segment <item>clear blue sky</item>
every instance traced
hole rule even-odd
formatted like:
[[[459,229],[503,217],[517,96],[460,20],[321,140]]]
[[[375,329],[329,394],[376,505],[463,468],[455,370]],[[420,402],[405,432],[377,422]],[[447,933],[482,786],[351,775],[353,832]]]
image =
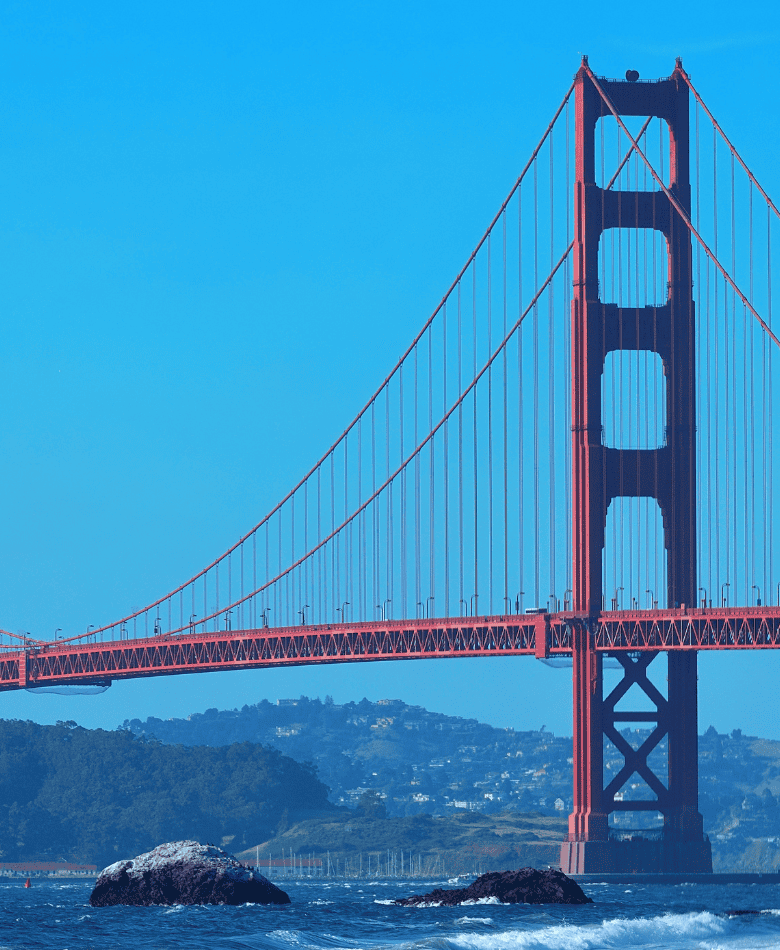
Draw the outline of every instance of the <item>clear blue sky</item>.
[[[0,4],[0,353],[2,358],[0,627],[48,638],[59,627],[75,633],[141,606],[188,577],[253,526],[338,435],[429,315],[500,204],[571,81],[584,51],[599,74],[619,76],[634,67],[647,79],[669,74],[679,54],[698,88],[772,196],[780,197],[776,92],[780,25],[774,3],[695,2],[661,10],[631,4],[299,3],[186,2]],[[530,659],[383,664],[167,678],[117,683],[104,696],[68,700],[19,693],[0,695],[0,716],[113,727],[130,717],[168,717],[304,693],[348,699],[394,697],[501,725],[571,734],[571,679]],[[702,657],[699,723],[780,738],[775,699],[780,655]]]

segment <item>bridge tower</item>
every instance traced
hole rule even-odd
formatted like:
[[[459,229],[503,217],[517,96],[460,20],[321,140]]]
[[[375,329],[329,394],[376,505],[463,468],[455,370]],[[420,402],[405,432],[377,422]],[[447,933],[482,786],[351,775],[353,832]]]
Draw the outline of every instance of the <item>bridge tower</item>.
[[[613,115],[605,96],[617,115],[660,117],[669,129],[669,191],[690,212],[688,89],[679,59],[672,77],[652,83],[598,79],[602,97],[585,58],[576,77],[576,150],[574,276],[572,309],[573,561],[574,609],[584,620],[575,630],[573,652],[574,729],[574,796],[568,836],[561,849],[561,866],[566,873],[649,872],[711,872],[711,852],[698,809],[697,719],[697,652],[668,652],[668,689],[665,698],[646,676],[653,653],[620,656],[624,678],[608,696],[603,695],[602,655],[594,649],[592,622],[603,606],[602,555],[609,504],[619,497],[655,498],[662,514],[667,564],[669,606],[696,603],[695,330],[690,233],[662,191],[605,190],[596,184],[595,135],[598,120]],[[659,447],[625,451],[602,444],[601,377],[608,352],[650,350],[662,359],[666,391],[666,439]],[[598,264],[599,243],[604,230],[615,227],[656,229],[664,234],[668,251],[668,293],[664,305],[627,308],[600,299]],[[609,826],[609,814],[618,810],[649,810],[662,812],[665,824],[661,833],[621,841]],[[614,795],[635,772],[647,783],[657,799],[642,801],[616,801]],[[653,712],[616,712],[615,705],[635,683],[656,706]],[[606,735],[626,759],[618,774],[605,785],[602,750]],[[617,724],[644,723],[652,727],[651,736],[636,750],[620,735]],[[646,757],[665,735],[668,740],[668,777],[655,776]]]

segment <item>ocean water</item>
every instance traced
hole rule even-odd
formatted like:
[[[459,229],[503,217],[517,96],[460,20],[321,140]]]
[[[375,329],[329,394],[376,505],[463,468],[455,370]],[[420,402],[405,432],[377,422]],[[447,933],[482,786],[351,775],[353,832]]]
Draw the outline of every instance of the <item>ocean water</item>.
[[[277,881],[291,896],[291,906],[187,906],[142,908],[122,907],[94,909],[88,905],[91,883],[36,882],[26,891],[21,881],[0,883],[0,949],[112,950],[116,948],[143,950],[346,950],[585,950],[641,948],[716,950],[723,948],[780,948],[780,889],[777,885],[675,886],[639,885],[585,885],[595,904],[583,906],[524,906],[481,903],[453,908],[394,906],[391,899],[428,891],[447,882],[397,880],[360,882]]]

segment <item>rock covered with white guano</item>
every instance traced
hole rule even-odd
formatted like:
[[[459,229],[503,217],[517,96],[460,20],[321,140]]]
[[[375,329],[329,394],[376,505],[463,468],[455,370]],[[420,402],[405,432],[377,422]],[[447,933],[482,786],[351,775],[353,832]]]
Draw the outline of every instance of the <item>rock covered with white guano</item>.
[[[289,896],[257,871],[244,866],[234,857],[216,846],[200,844],[194,841],[179,841],[164,844],[133,859],[119,861],[107,867],[100,873],[90,898],[90,904],[95,907],[123,904],[137,906],[187,904],[290,904]]]

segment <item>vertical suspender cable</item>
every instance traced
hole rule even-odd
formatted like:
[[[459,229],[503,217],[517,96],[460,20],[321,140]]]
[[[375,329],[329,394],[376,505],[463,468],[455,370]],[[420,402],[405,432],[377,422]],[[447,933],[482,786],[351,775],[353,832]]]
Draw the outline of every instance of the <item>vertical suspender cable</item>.
[[[506,608],[506,602],[509,597],[508,568],[508,431],[507,404],[508,387],[507,374],[507,346],[504,345],[502,354],[503,368],[502,376],[503,382],[503,530],[504,547],[503,551],[504,581],[504,600],[501,605],[502,613]],[[502,326],[503,339],[506,337],[507,329],[507,233],[506,210],[502,214],[502,275],[503,279],[502,294],[503,315]],[[511,601],[508,613],[511,613]]]
[[[713,243],[714,253],[717,259],[718,251],[717,185],[717,142],[716,133],[713,128],[713,222],[714,234]],[[718,379],[720,372],[719,354],[718,301],[718,276],[716,272],[713,276],[713,287],[714,351],[715,374]],[[716,420],[714,457],[715,461],[715,494],[719,504],[723,506],[720,491],[721,476],[720,447],[720,425]],[[716,571],[719,584],[731,583],[727,555],[726,562],[725,581],[721,572],[721,542],[722,530],[719,519],[716,523]],[[720,395],[721,389],[719,385],[716,389],[716,415],[720,410]],[[733,594],[736,598],[736,589]],[[728,528],[728,518],[726,523]]]
[[[557,611],[556,556],[555,534],[556,530],[554,514],[556,510],[555,499],[555,473],[554,444],[556,431],[555,426],[555,384],[554,323],[555,309],[554,282],[549,287],[547,364],[548,365],[548,446],[549,502],[549,529],[550,533],[549,580],[550,593],[553,599],[552,610]],[[552,129],[549,138],[549,197],[550,207],[549,211],[550,233],[550,270],[555,265],[554,240],[554,224],[555,220],[554,197],[554,153],[553,148],[554,140]]]
[[[524,437],[523,426],[524,414],[523,391],[523,328],[521,324],[517,331],[518,395],[518,591],[516,605],[516,611],[520,613],[520,591],[524,591]],[[522,247],[522,188],[517,191],[518,197],[518,313],[523,314],[523,270]]]
[[[394,543],[393,504],[393,485],[389,484],[387,489],[386,506],[386,517],[387,549],[385,558],[386,572],[386,586],[385,595],[381,600],[383,609],[385,605],[385,600],[390,600],[390,610],[393,611],[394,583]],[[390,385],[388,381],[385,392],[385,446],[386,480],[389,480],[391,465],[390,459],[391,455],[390,430]]]
[[[449,419],[445,422],[443,437],[443,455],[444,459],[443,468],[444,492],[443,517],[444,537],[444,609],[440,615],[446,617],[450,617],[450,576],[449,531],[450,517],[449,494],[449,469],[450,465],[449,442]],[[443,312],[442,330],[444,354],[442,392],[442,412],[446,411],[447,403],[447,306],[445,301]]]
[[[534,301],[533,312],[533,348],[532,352],[533,364],[533,404],[534,420],[533,443],[534,493],[533,518],[534,524],[534,605],[539,606],[540,600],[539,543],[540,539],[539,520],[539,378],[538,315],[538,305]],[[534,160],[534,198],[533,256],[534,260],[534,293],[538,285],[538,162]]]
[[[459,528],[458,532],[459,552],[459,608],[461,615],[464,602],[464,515],[463,492],[463,403],[461,402],[458,409],[458,484]],[[461,300],[461,283],[459,280],[458,284],[457,307],[457,340],[458,362],[458,390],[459,398],[462,393],[462,325]]]
[[[767,390],[767,421],[764,429],[768,432],[768,445],[766,457],[768,464],[767,478],[768,510],[767,522],[769,531],[769,575],[773,584],[775,578],[773,565],[774,539],[775,531],[773,515],[773,436],[773,419],[772,376],[769,363],[772,353],[771,347],[766,346],[768,351],[766,368]],[[767,320],[771,326],[772,312],[771,252],[771,212],[767,204]],[[763,339],[766,345],[766,334]]]
[[[473,417],[473,439],[472,443],[473,459],[473,477],[474,539],[474,565],[473,569],[474,587],[473,599],[471,603],[473,615],[476,615],[479,595],[478,529],[479,525],[478,515],[479,507],[478,482],[478,386],[474,386]],[[472,264],[472,319],[473,341],[473,377],[476,377],[477,369],[477,291],[476,260]]]
[[[428,533],[429,541],[428,545],[430,561],[430,587],[428,604],[430,617],[430,608],[435,606],[435,553],[437,545],[435,541],[435,437],[431,442],[429,448],[430,463],[429,474],[429,529]],[[432,332],[429,327],[428,334],[428,432],[433,431],[433,385],[432,352],[433,345]],[[443,360],[446,364],[446,348],[442,354]]]
[[[493,367],[491,362],[488,372],[487,385],[488,404],[487,409],[488,449],[488,598],[486,613],[493,615],[494,548],[493,513],[493,435],[492,426],[493,404]],[[488,353],[492,353],[492,269],[491,232],[488,236],[487,247],[487,347]]]
[[[405,527],[408,515],[406,493],[406,467],[400,471],[400,483],[399,538],[401,546],[399,583],[401,587],[401,617],[408,618],[407,607],[407,596],[408,586],[406,532]],[[399,464],[403,464],[404,456],[404,405],[403,382],[403,366],[399,374],[399,413],[400,441]]]
[[[417,615],[417,605],[422,604],[420,560],[421,522],[420,481],[420,454],[416,452],[414,460],[414,558],[415,580],[415,615]],[[418,446],[419,390],[418,380],[419,358],[418,347],[414,347],[414,382],[413,447]]]

